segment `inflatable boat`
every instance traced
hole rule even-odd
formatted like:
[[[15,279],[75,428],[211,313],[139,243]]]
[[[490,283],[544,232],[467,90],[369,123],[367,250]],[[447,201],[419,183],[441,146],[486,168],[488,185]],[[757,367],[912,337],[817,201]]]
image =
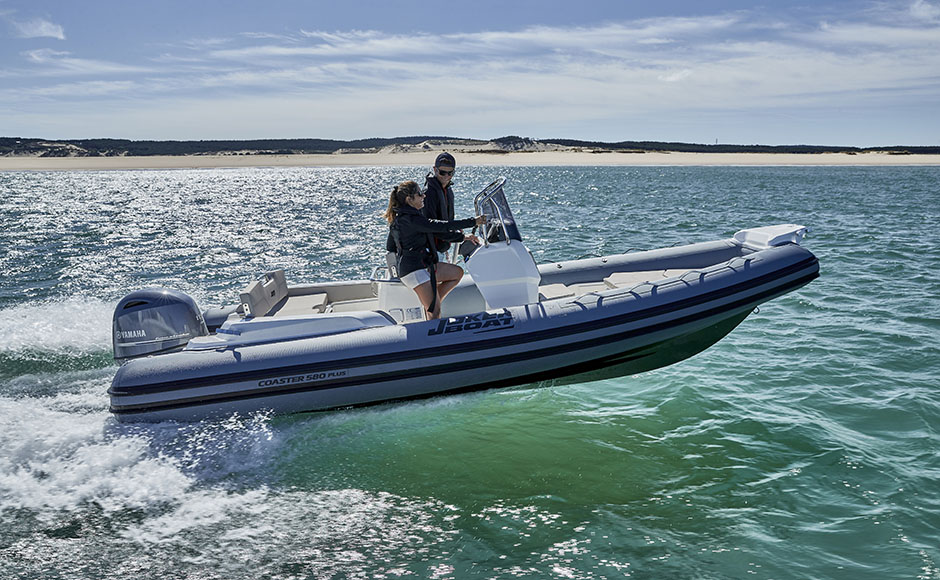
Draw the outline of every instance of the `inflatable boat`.
[[[816,256],[799,245],[807,228],[789,224],[740,230],[731,238],[683,246],[571,261],[537,265],[524,245],[503,190],[503,177],[481,190],[474,201],[478,214],[488,216],[480,234],[483,243],[461,258],[468,273],[442,303],[442,319],[428,321],[415,293],[397,279],[393,260],[375,269],[370,279],[288,286],[283,271],[272,271],[245,287],[236,306],[202,312],[191,298],[175,290],[152,288],[131,293],[118,303],[113,318],[114,356],[121,364],[109,390],[111,411],[119,421],[188,421],[235,413],[248,414],[264,410],[278,414],[320,411],[473,390],[543,382],[556,385],[639,373],[681,361],[709,347],[741,323],[759,304],[799,288],[819,276]]]

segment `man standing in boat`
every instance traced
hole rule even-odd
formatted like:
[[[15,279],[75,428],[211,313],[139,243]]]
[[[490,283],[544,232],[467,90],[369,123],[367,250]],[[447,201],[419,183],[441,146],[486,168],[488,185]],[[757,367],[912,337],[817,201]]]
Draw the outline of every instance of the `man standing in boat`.
[[[455,212],[454,205],[454,195],[451,185],[456,163],[453,155],[444,151],[437,156],[432,171],[427,174],[425,186],[425,202],[422,213],[427,219],[445,221],[454,221]],[[450,243],[439,238],[435,238],[436,248],[438,252],[446,253],[450,247]]]

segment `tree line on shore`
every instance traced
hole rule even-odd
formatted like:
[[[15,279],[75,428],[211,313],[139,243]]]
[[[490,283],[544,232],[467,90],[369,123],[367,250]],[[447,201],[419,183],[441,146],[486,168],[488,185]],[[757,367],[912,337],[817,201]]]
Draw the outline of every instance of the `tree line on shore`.
[[[862,147],[805,145],[773,145],[700,144],[672,142],[638,141],[605,142],[565,139],[532,139],[527,137],[507,136],[487,141],[438,136],[412,136],[391,138],[375,138],[352,140],[298,139],[221,140],[171,141],[108,139],[53,140],[33,138],[0,137],[0,156],[26,155],[47,157],[90,156],[162,156],[228,154],[282,155],[299,154],[331,154],[341,150],[375,150],[394,145],[413,146],[428,142],[446,144],[455,142],[467,145],[479,145],[482,151],[494,152],[532,150],[537,144],[602,151],[646,152],[743,153],[794,153],[801,154],[885,152],[891,154],[940,154],[940,146],[900,146]],[[494,144],[496,149],[483,147]]]

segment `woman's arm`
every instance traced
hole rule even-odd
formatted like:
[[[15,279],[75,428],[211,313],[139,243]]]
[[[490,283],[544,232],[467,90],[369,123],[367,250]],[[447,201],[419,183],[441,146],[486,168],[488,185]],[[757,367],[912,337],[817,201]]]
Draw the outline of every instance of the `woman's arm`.
[[[413,215],[410,220],[413,229],[420,232],[431,233],[443,233],[456,231],[474,226],[476,222],[476,218],[469,218],[461,220],[447,221],[429,219],[421,215]]]

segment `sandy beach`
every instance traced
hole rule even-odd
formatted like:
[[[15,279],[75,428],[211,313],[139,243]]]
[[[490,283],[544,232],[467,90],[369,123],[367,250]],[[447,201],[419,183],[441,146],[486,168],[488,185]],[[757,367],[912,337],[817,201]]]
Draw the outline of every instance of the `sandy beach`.
[[[455,152],[459,165],[497,166],[781,166],[940,166],[940,155],[869,153],[778,154],[770,153],[712,153],[585,151],[566,150],[562,151],[511,152],[505,153]],[[431,164],[437,151],[413,152],[343,153],[315,155],[220,155],[80,157],[40,157],[22,156],[0,157],[0,171],[49,171],[248,167],[306,167],[423,166]]]

